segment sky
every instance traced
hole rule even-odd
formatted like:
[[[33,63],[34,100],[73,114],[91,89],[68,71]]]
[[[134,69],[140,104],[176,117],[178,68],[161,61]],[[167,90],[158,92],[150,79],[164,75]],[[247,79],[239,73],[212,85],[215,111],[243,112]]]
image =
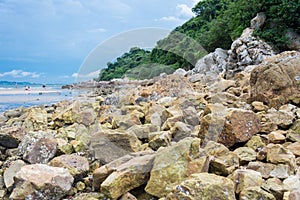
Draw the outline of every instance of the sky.
[[[112,61],[133,46],[138,46],[142,48],[152,48],[157,40],[164,37],[173,29],[194,16],[191,9],[199,0],[0,0],[0,81],[27,81],[37,83],[69,83],[76,82],[79,77],[91,78],[97,74],[101,68],[106,67],[105,63]]]

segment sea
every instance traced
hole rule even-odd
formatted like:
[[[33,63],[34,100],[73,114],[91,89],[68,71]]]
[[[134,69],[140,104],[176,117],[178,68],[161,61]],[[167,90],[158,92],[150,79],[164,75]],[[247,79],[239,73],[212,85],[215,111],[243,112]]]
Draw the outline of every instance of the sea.
[[[50,105],[54,103],[64,100],[72,100],[76,95],[77,97],[79,92],[67,89],[62,89],[63,84],[49,84],[45,85],[41,84],[25,82],[18,82],[0,81],[0,114],[8,110],[20,107],[28,107],[35,106],[43,104],[44,105]]]

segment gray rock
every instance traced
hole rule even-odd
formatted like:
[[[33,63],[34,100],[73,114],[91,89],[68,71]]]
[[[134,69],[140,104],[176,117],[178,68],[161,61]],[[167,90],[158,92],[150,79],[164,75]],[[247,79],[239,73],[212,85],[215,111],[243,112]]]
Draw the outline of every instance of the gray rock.
[[[13,191],[9,197],[14,200],[21,199],[29,198],[36,199],[59,199],[66,195],[69,190],[71,189],[74,178],[70,174],[67,169],[54,167],[42,164],[36,164],[32,165],[27,165],[22,167],[15,177],[15,187]]]
[[[25,130],[24,132],[23,128],[15,126],[11,126],[13,127],[5,128],[0,130],[0,145],[7,148],[14,148],[18,147],[19,144],[22,140],[25,135]]]
[[[87,158],[74,154],[70,154],[72,155],[63,155],[56,157],[49,162],[49,165],[55,167],[62,167],[68,169],[69,172],[73,177],[78,178],[82,177],[83,176],[88,172],[89,168],[89,163]]]
[[[91,140],[90,149],[96,159],[100,160],[103,163],[108,163],[129,153],[138,151],[140,147],[141,143],[135,135],[133,134],[128,133],[124,132],[120,132],[113,130],[103,130],[93,135]]]
[[[3,175],[4,181],[6,188],[9,188],[13,186],[14,182],[14,176],[19,172],[22,167],[26,165],[26,163],[24,161],[20,160],[15,160],[17,161],[13,161],[7,169],[5,170]]]

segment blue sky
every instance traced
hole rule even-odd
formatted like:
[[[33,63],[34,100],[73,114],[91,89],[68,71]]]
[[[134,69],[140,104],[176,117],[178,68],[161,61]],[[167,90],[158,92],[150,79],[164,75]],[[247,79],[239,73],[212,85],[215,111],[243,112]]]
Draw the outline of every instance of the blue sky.
[[[116,43],[111,41],[127,32],[132,33],[130,37],[135,37],[136,30],[142,30],[148,32],[145,28],[150,27],[157,27],[158,33],[155,37],[149,38],[149,43],[145,44],[148,47],[155,44],[153,40],[162,37],[166,34],[165,30],[171,30],[194,16],[190,9],[195,5],[198,0],[0,0],[0,80],[19,81],[27,81],[39,83],[70,83],[75,81],[81,73],[85,73],[84,67],[88,57],[95,52],[95,48],[100,46],[103,54],[107,49],[107,44]],[[105,57],[100,55],[102,63],[110,61],[111,57]],[[81,76],[96,73],[96,69],[92,69]],[[123,51],[129,50],[125,48],[118,48]]]

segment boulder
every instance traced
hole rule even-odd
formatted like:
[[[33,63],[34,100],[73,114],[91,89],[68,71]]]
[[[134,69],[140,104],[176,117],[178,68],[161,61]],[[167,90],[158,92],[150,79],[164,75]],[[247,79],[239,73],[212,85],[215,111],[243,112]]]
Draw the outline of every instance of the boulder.
[[[187,137],[191,137],[191,133],[192,131],[190,126],[182,122],[176,122],[173,127],[172,127],[170,131],[171,131],[172,137],[175,142],[177,142]]]
[[[248,28],[243,31],[243,32],[241,36],[233,42],[229,51],[228,52],[228,56],[226,66],[226,78],[228,78],[233,77],[236,73],[244,70],[247,66],[252,65],[256,65],[260,64],[263,60],[273,55],[274,55],[274,50],[273,52],[272,47],[265,42],[254,37],[253,35],[254,29],[252,28]]]
[[[259,187],[254,187],[256,186],[247,188],[241,192],[239,198],[245,200],[261,199],[266,200],[276,200],[276,198],[271,194],[265,191]]]
[[[283,199],[284,191],[283,184],[281,180],[277,178],[269,178],[271,179],[267,179],[263,185],[262,188],[263,189],[268,192],[272,194],[273,194],[273,196],[277,199]]]
[[[292,52],[284,52],[278,55],[271,57],[267,59],[260,65],[255,68],[251,73],[250,83],[251,85],[251,100],[253,101],[257,100],[265,103],[271,107],[279,107],[289,102],[294,96],[294,95],[299,93],[300,89],[300,52],[290,51]]]
[[[22,140],[25,135],[25,132],[23,128],[15,126],[13,126],[11,127],[5,128],[0,130],[0,145],[7,148],[14,148],[18,147],[19,144]]]
[[[66,195],[71,188],[73,183],[73,178],[67,170],[63,168],[52,167],[47,165],[41,164],[35,164],[33,165],[27,165],[22,167],[15,177],[15,186],[13,191],[10,196],[10,199],[29,199],[27,198],[36,199],[59,199]]]
[[[206,154],[212,157],[209,168],[209,170],[213,173],[220,175],[226,176],[232,173],[239,165],[239,159],[238,155],[233,152],[232,152],[226,147],[222,144],[211,141],[209,141],[206,145],[204,149]]]
[[[37,131],[46,130],[47,128],[48,122],[48,118],[47,113],[44,109],[40,108],[31,108],[27,116],[24,121],[23,126],[24,127],[26,131]]]
[[[27,164],[23,161],[21,160],[17,160],[10,163],[9,167],[5,170],[3,175],[4,181],[6,188],[11,188],[13,186],[14,182],[14,176],[19,172],[22,167],[26,165]]]
[[[149,133],[156,132],[160,130],[160,128],[159,127],[152,124],[145,124],[143,125],[135,125],[129,128],[126,132],[130,132],[135,134],[136,135],[138,139],[145,141],[146,140],[147,142]]]
[[[165,147],[170,145],[171,141],[171,133],[168,131],[162,131],[158,132],[154,132],[149,134],[149,147],[155,150],[159,149],[161,147]]]
[[[57,143],[55,139],[46,138],[42,138],[38,140],[34,143],[35,144],[30,145],[30,149],[29,147],[23,156],[23,157],[25,160],[32,164],[40,163],[44,164],[54,157],[57,151]]]
[[[130,133],[115,131],[117,130],[111,130],[107,129],[94,134],[92,137],[90,145],[90,149],[92,152],[96,160],[97,159],[101,161],[101,162],[105,164],[110,162],[127,154],[132,152],[136,152],[139,150],[141,143],[135,135]]]
[[[294,155],[288,150],[282,146],[278,144],[270,144],[266,146],[267,152],[267,162],[269,162],[275,164],[287,164],[292,172],[295,170],[296,163],[295,159],[295,155]]]
[[[294,143],[293,143],[287,146],[286,148],[291,152],[297,157],[299,157],[300,155],[300,142],[296,142]]]
[[[56,157],[49,162],[49,165],[55,167],[61,167],[66,168],[73,177],[78,178],[79,178],[83,176],[88,172],[89,168],[89,163],[87,159],[87,158],[74,154],[70,154],[72,155],[63,155]]]
[[[216,74],[216,75],[221,73],[225,71],[226,67],[227,51],[220,48],[217,48],[214,52],[209,54],[205,56],[197,62],[194,69],[193,70],[194,73],[205,74],[209,72],[212,72]]]
[[[168,200],[194,199],[211,200],[209,199],[228,200],[235,200],[234,187],[234,183],[230,179],[213,174],[203,173],[199,173],[192,175],[174,188],[167,196],[165,199]]]
[[[121,196],[127,192],[131,190],[147,183],[153,163],[154,155],[144,155],[146,156],[137,157],[133,158],[127,162],[117,167],[114,172],[109,175],[101,185],[101,192],[109,198],[115,199]]]
[[[264,182],[264,181],[260,173],[253,170],[247,169],[237,169],[229,176],[227,177],[230,178],[235,184],[235,191],[238,195],[239,194],[244,190],[250,187],[258,186],[259,188]]]
[[[256,153],[252,148],[246,147],[241,147],[236,149],[235,148],[234,153],[237,154],[240,159],[240,163],[245,163],[256,160]]]
[[[212,113],[205,116],[201,119],[201,129],[199,133],[199,137],[205,141],[211,140],[219,142],[223,144],[228,147],[230,147],[237,143],[246,142],[255,134],[259,132],[260,128],[260,122],[257,116],[251,111],[240,109],[228,109],[222,113]],[[224,116],[221,115],[224,114]]]
[[[188,166],[189,161],[193,158],[198,157],[200,152],[200,140],[195,138],[196,139],[190,138],[185,138],[172,146],[162,149],[156,154],[154,161],[153,167],[150,174],[150,178],[146,186],[145,191],[150,194],[157,197],[161,197],[165,196],[172,190],[174,186],[182,182],[186,177]]]
[[[257,13],[256,17],[251,20],[251,28],[256,30],[262,28],[262,27],[264,24],[266,19],[266,15],[265,14],[261,12],[262,13]]]
[[[247,142],[245,146],[248,147],[249,147],[256,151],[259,151],[267,145],[262,141],[262,140],[260,136],[256,135],[252,136],[250,140]]]
[[[268,133],[268,137],[269,143],[273,143],[276,144],[280,143],[284,143],[286,139],[284,135],[286,133],[283,131],[275,131],[271,132],[269,135]]]

